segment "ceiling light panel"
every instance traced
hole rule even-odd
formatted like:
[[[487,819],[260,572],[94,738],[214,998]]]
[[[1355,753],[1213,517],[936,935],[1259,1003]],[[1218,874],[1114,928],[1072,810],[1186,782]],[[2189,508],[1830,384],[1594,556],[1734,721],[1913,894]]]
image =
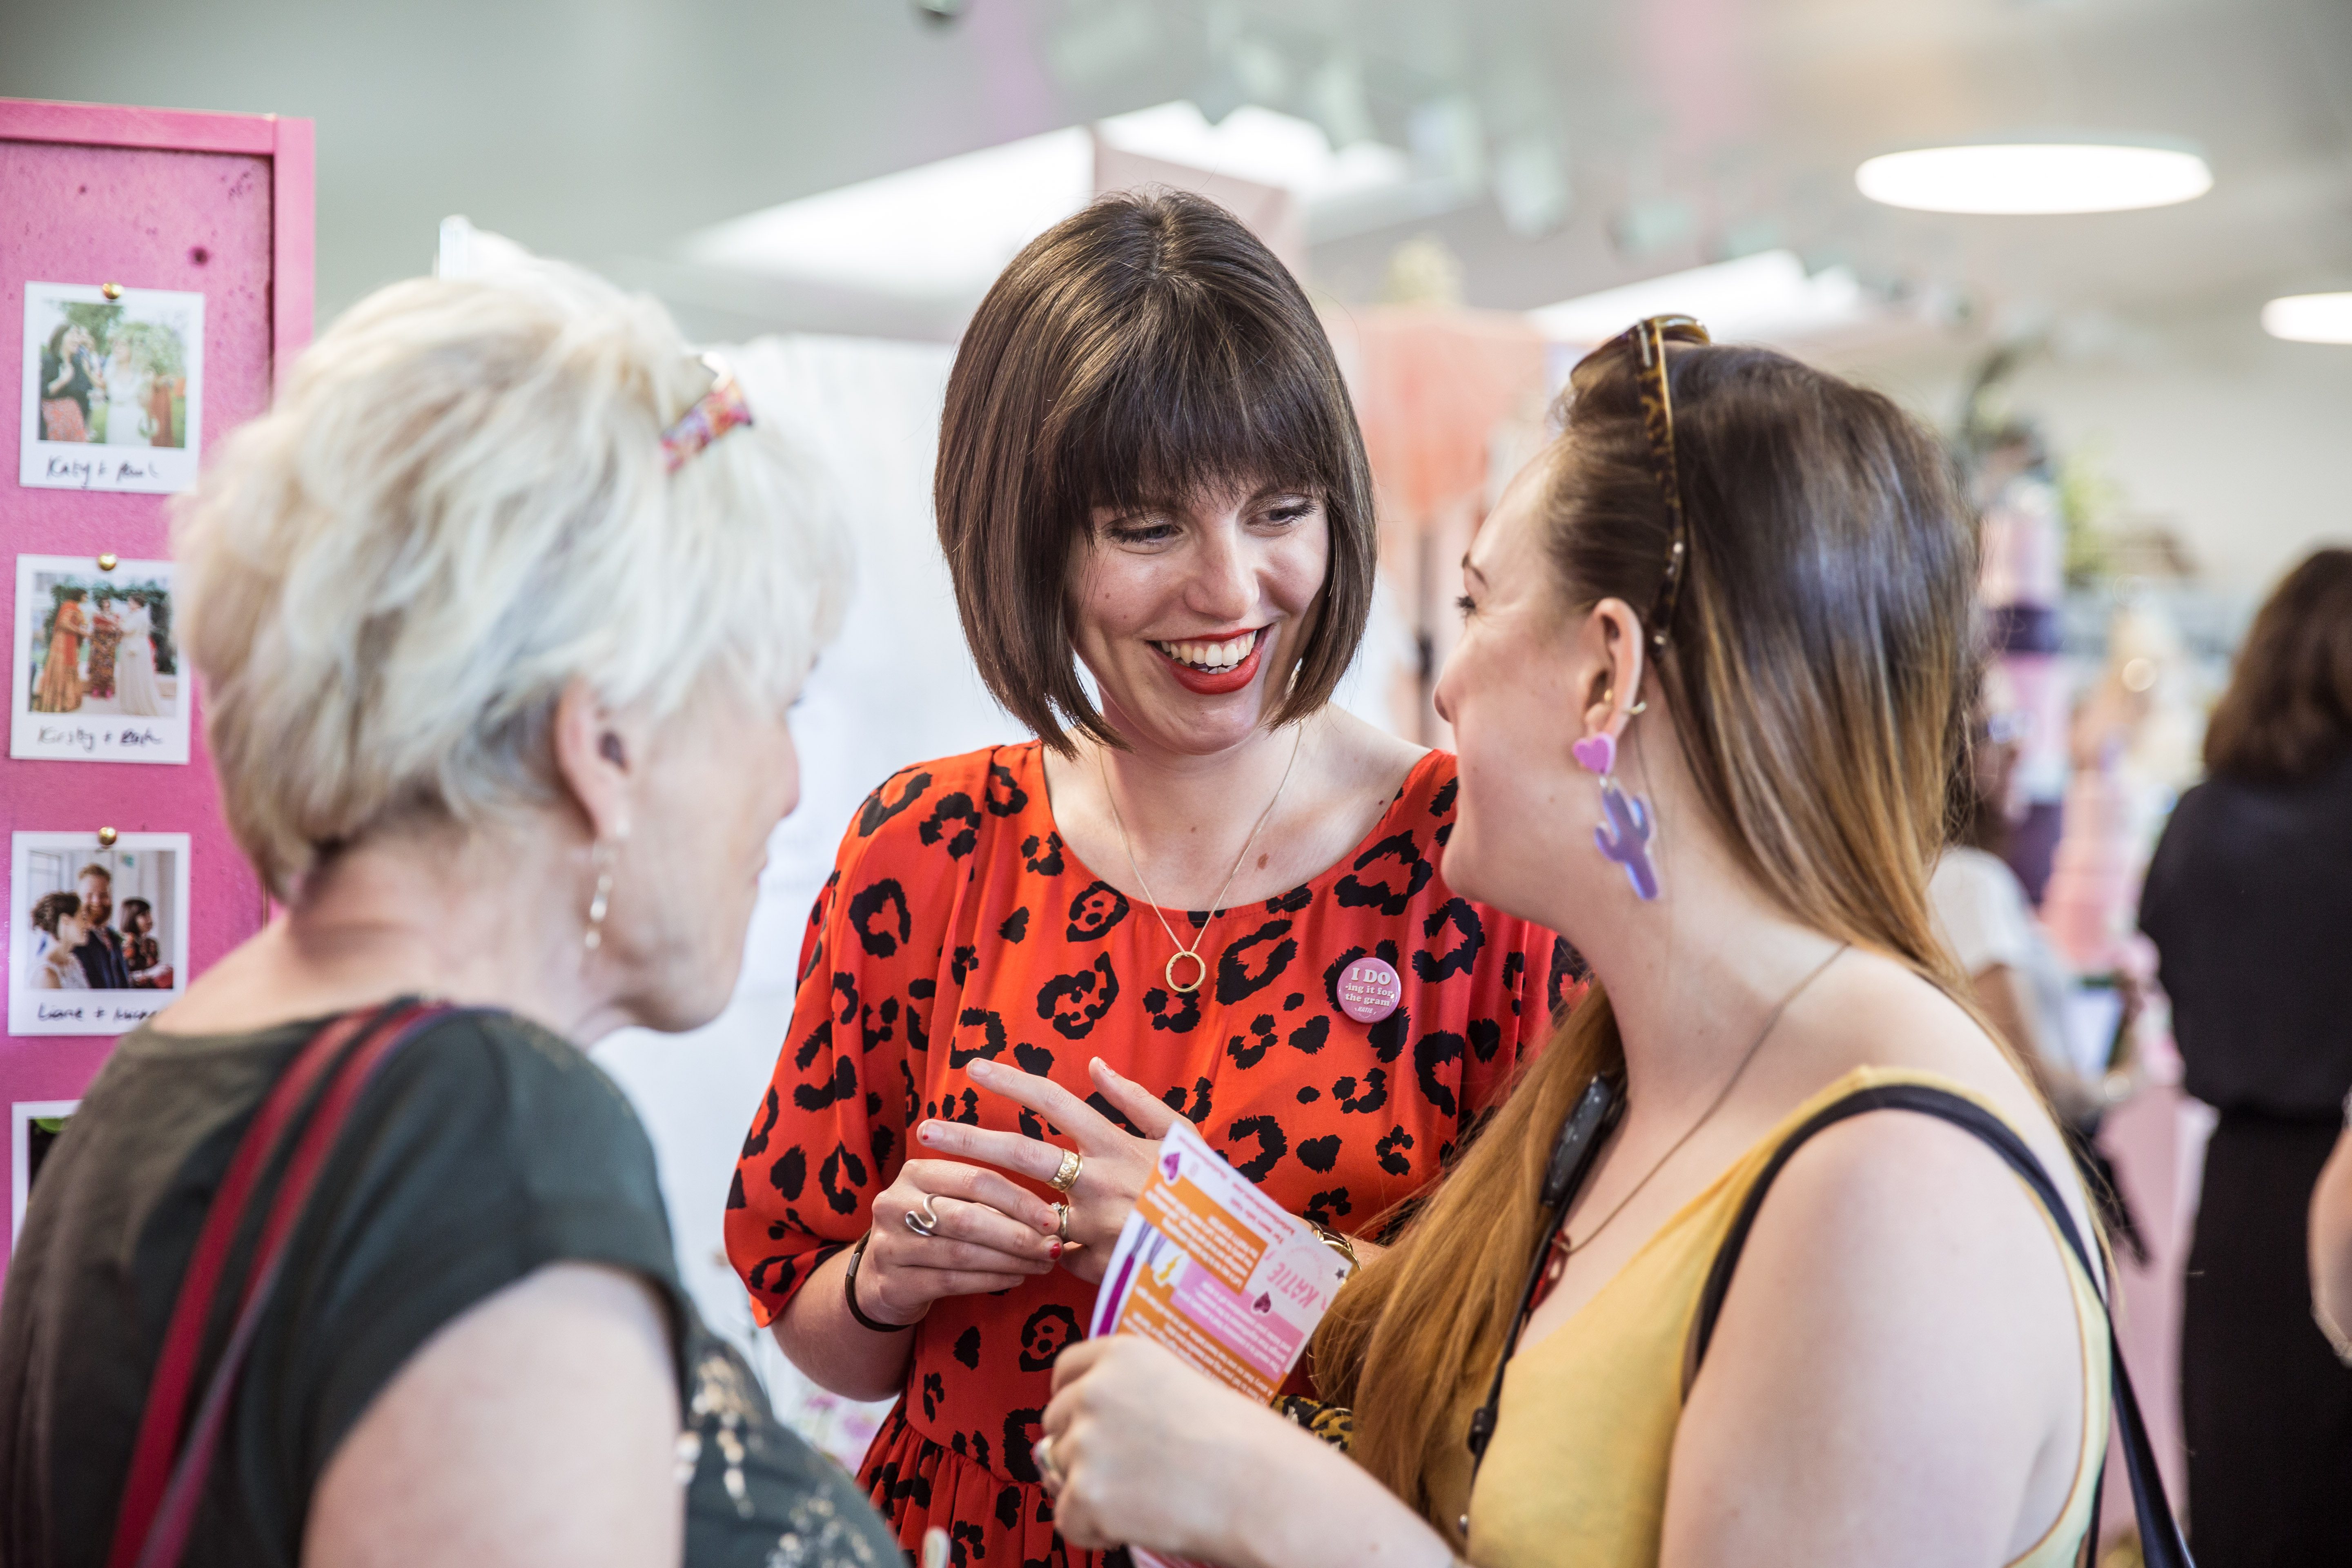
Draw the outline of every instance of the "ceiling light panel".
[[[1989,215],[2057,215],[2118,211],[2168,205],[2200,196],[2213,185],[2211,173],[2200,156],[2177,147],[2043,141],[1918,149],[1874,157],[1858,167],[1854,182],[1863,195],[1889,205],[1942,213]]]
[[[1539,331],[1552,341],[1574,344],[1594,344],[1652,315],[1679,313],[1696,317],[1717,341],[1796,342],[1862,324],[1873,318],[1873,303],[1850,270],[1834,267],[1809,275],[1796,253],[1783,249],[1672,274],[1570,300],[1529,312]]]
[[[928,301],[976,301],[1027,241],[1084,205],[1096,194],[1093,136],[1125,153],[1291,192],[1304,206],[1313,232],[1419,214],[1430,205],[1411,161],[1401,150],[1369,141],[1335,149],[1323,129],[1308,121],[1248,105],[1213,125],[1194,103],[1180,100],[1084,126],[1049,132],[845,186],[733,219],[688,237],[682,259],[700,266],[813,281],[863,292]]]
[[[2289,341],[2336,344],[2352,344],[2352,292],[2328,292],[2284,297],[2268,301],[2262,312],[2262,324],[2269,335]]]
[[[1085,205],[1092,195],[1093,152],[1087,130],[1080,126],[1034,136],[824,192],[715,226],[690,237],[683,248],[685,259],[702,265],[798,278],[915,299],[977,298],[1028,240]]]

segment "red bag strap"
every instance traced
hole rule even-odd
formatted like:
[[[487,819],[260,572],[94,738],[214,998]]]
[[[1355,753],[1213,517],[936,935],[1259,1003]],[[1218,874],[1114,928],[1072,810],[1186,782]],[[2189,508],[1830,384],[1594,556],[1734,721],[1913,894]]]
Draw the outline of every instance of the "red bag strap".
[[[288,1238],[354,1104],[378,1068],[429,1021],[450,1010],[445,1004],[403,1003],[339,1019],[314,1036],[281,1074],[239,1142],[221,1187],[209,1207],[171,1317],[136,1436],[108,1568],[173,1568],[182,1558],[240,1367],[270,1295]],[[259,1182],[307,1104],[316,1106],[301,1126],[273,1198],[246,1277],[236,1322],[183,1439],[189,1399],[229,1256]]]

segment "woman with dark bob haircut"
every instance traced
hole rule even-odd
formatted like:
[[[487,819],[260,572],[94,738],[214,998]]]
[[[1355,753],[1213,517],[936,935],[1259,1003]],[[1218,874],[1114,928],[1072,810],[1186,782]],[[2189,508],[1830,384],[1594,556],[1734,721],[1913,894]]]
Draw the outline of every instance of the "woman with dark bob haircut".
[[[937,1525],[986,1563],[1092,1561],[1060,1543],[1032,1452],[1055,1356],[1076,1335],[1161,1135],[1179,1115],[1338,1250],[1372,1251],[1352,1233],[1427,1184],[1499,1094],[1573,984],[1578,963],[1550,932],[1455,896],[1442,871],[1456,800],[1454,759],[1401,742],[1329,703],[1363,632],[1373,588],[1375,519],[1361,439],[1328,342],[1299,285],[1245,227],[1205,200],[1163,194],[1106,198],[1032,242],[995,284],[964,336],[948,387],[936,482],[937,514],[969,641],[991,689],[1039,739],[912,765],[884,782],[852,821],[806,933],[793,1028],[745,1146],[726,1227],[731,1257],[787,1354],[819,1384],[852,1397],[902,1396],[862,1477],[908,1546]]]
[[[2290,572],[2255,617],[2204,740],[2207,779],[2181,795],[2149,864],[2139,914],[2140,927],[2157,944],[2189,1094],[2220,1112],[2205,1157],[2183,1304],[2181,1370],[2190,1525],[2198,1555],[2215,1563],[2352,1562],[2352,1517],[2338,1490],[2352,1467],[2352,1378],[2315,1319],[2305,1220],[2352,1093],[2352,966],[2344,962],[2345,931],[2352,927],[2352,550],[2318,550]]]

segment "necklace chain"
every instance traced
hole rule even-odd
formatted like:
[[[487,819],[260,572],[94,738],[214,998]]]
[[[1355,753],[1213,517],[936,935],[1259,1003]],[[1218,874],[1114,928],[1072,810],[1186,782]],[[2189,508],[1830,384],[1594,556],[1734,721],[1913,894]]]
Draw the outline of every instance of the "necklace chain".
[[[1131,869],[1146,900],[1178,952],[1171,956],[1163,972],[1171,989],[1187,994],[1199,991],[1208,970],[1198,951],[1207,933],[1209,922],[1222,913],[1224,897],[1283,795],[1303,746],[1304,725],[1297,731],[1293,750],[1275,793],[1257,820],[1189,946],[1181,942],[1152,894],[1138,860],[1110,786],[1101,750],[1097,749],[1097,764],[1106,796]],[[1194,965],[1189,984],[1176,980],[1176,964],[1186,958]]]
[[[1789,992],[1771,1011],[1714,1100],[1634,1184],[1633,1188],[1579,1242],[1568,1239],[1564,1223],[1557,1243],[1567,1257],[1588,1247],[1719,1109],[1791,1004],[1852,945],[1843,942]]]

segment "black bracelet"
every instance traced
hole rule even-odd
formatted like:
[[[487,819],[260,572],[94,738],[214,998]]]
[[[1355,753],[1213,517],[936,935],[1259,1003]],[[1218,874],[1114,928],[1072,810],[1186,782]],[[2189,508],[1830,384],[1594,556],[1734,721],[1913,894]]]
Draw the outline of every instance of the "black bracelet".
[[[872,1234],[870,1228],[852,1251],[845,1276],[844,1295],[848,1310],[857,1322],[869,1331],[878,1333],[894,1333],[912,1329],[916,1324],[892,1324],[872,1318],[861,1309],[856,1299],[856,1283],[859,1266]]]

